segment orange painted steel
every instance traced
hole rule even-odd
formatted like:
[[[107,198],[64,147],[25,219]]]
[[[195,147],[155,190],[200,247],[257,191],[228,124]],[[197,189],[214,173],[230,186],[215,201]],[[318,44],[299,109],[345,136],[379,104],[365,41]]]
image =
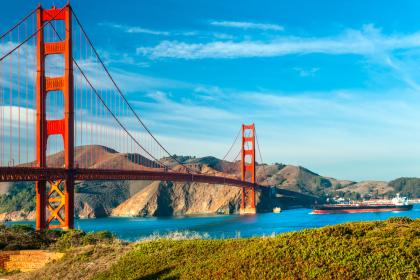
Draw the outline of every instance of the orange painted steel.
[[[248,125],[242,124],[242,135],[241,158],[241,177],[242,181],[247,181],[247,174],[250,173],[250,180],[251,186],[243,186],[242,190],[242,194],[241,209],[255,209],[255,187],[256,181],[255,148],[255,124]],[[250,205],[247,205],[249,201]]]
[[[243,188],[244,186],[250,188],[254,187],[256,189],[270,188],[270,186],[260,185],[234,178],[197,174],[182,173],[162,170],[136,170],[90,169],[81,169],[77,168],[72,171],[75,180],[79,181],[114,180],[146,180],[184,182],[194,182],[214,184],[227,185]],[[0,182],[35,181],[39,180],[48,181],[57,181],[68,177],[69,170],[62,168],[49,168],[27,167],[0,167]],[[278,188],[276,188],[277,193],[285,196],[307,198],[312,196],[300,193]],[[311,197],[315,199],[317,197]]]
[[[36,160],[37,168],[47,168],[46,159],[47,142],[50,135],[60,134],[63,138],[64,148],[64,154],[65,174],[62,174],[61,178],[54,178],[55,181],[50,181],[51,189],[48,195],[48,201],[46,197],[46,181],[52,179],[47,177],[43,180],[39,179],[36,182],[36,229],[39,230],[56,227],[67,229],[74,227],[74,180],[73,176],[74,148],[74,94],[72,46],[72,21],[71,7],[67,4],[64,8],[58,9],[54,7],[48,10],[38,7],[37,12],[37,28],[40,30],[37,35],[37,67],[36,90]],[[64,98],[64,118],[57,120],[46,120],[46,98],[49,91],[62,91]],[[65,38],[63,42],[44,42],[44,31],[43,27],[46,21],[59,20],[64,21],[65,31]],[[45,57],[52,54],[63,54],[65,63],[64,76],[60,77],[45,77]],[[62,194],[62,200],[58,212],[51,207],[50,194]],[[59,188],[62,179],[64,182],[64,190],[62,193]],[[59,225],[51,226],[51,220],[57,220]],[[47,206],[49,210],[50,216],[46,220],[46,210]],[[64,208],[64,217],[58,215],[62,208]]]
[[[36,88],[36,140],[35,144],[36,156],[36,164],[38,168],[46,168],[46,130],[46,113],[45,86],[45,77],[44,32],[42,31],[37,33],[36,46],[37,63]],[[36,230],[44,229],[46,225],[46,180],[36,180]],[[36,13],[37,15],[37,30],[43,27],[43,21],[42,19],[43,9],[39,6]]]
[[[56,181],[49,181],[51,187],[48,193],[48,200],[47,207],[50,213],[50,214],[46,222],[48,228],[62,228],[66,226],[65,219],[62,213],[64,209],[65,203],[65,195],[60,187],[63,180],[60,179]],[[58,224],[53,224],[54,221],[58,222]]]
[[[245,182],[236,178],[222,177],[209,175],[185,173],[178,172],[166,171],[164,169],[156,170],[125,170],[103,169],[84,169],[78,168],[71,170],[64,168],[58,168],[18,167],[0,167],[0,181],[3,182],[26,181],[35,181],[39,180],[46,181],[54,181],[62,179],[66,180],[71,172],[71,174],[74,179],[80,181],[111,180],[149,180],[164,181],[187,182],[194,182],[229,185],[239,187],[250,187],[257,186],[250,182]]]

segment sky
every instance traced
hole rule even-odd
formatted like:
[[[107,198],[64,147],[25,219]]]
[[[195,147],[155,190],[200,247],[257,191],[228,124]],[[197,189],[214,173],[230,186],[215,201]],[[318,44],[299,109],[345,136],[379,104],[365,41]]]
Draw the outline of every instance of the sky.
[[[130,102],[148,126],[171,152],[176,154],[223,157],[242,123],[255,123],[264,161],[300,165],[322,175],[351,180],[389,180],[403,176],[420,176],[420,38],[420,2],[415,0],[388,1],[384,0],[360,1],[311,0],[235,1],[170,0],[136,1],[90,1],[72,0],[71,4],[93,42]],[[2,2],[0,13],[0,34],[36,6],[37,1],[15,0]],[[41,1],[46,8],[52,5],[61,6],[67,1]]]

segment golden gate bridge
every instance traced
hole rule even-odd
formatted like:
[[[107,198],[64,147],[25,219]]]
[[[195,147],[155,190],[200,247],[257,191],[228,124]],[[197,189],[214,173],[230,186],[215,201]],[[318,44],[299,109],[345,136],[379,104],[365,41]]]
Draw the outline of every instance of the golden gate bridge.
[[[256,135],[255,125],[243,125],[224,159],[239,160],[241,168],[240,179],[234,174],[229,177],[203,173],[198,169],[184,164],[174,156],[159,142],[132,107],[96,49],[72,7],[68,4],[61,8],[44,9],[40,5],[0,36],[0,181],[34,181],[36,192],[36,229],[57,228],[69,229],[74,227],[74,191],[75,181],[99,180],[150,180],[207,183],[229,185],[242,188],[241,212],[256,213],[255,190],[269,186],[258,185],[256,174],[256,158],[259,147]],[[108,155],[107,149],[121,153],[126,161]],[[287,195],[299,195],[294,192],[283,190]],[[238,151],[233,150],[239,145]]]

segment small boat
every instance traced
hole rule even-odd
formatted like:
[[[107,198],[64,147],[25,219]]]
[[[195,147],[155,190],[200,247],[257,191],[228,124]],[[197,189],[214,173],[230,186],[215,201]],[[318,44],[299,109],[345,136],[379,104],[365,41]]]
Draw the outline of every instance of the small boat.
[[[397,194],[397,196],[391,200],[372,200],[360,202],[332,204],[315,205],[312,212],[314,214],[321,214],[344,213],[352,213],[375,212],[400,211],[407,211],[412,209],[413,205],[408,203],[408,199]]]
[[[273,213],[280,213],[281,212],[281,208],[280,207],[276,207],[274,208],[273,209]]]

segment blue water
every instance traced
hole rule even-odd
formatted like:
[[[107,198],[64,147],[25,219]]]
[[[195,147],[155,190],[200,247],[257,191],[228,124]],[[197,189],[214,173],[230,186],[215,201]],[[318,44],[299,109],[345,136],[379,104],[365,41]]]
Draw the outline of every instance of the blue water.
[[[411,211],[399,212],[366,213],[344,214],[332,214],[316,215],[310,214],[311,209],[302,209],[286,210],[280,213],[266,213],[248,216],[232,215],[227,215],[188,217],[154,218],[106,218],[75,220],[75,227],[88,232],[94,231],[107,230],[111,231],[121,239],[129,241],[134,241],[155,234],[164,235],[174,231],[185,231],[196,232],[202,234],[207,234],[212,238],[248,237],[269,235],[286,232],[300,230],[307,228],[314,228],[341,223],[355,221],[385,220],[391,217],[402,216],[413,218],[420,218],[420,204],[416,204]],[[34,223],[32,222],[17,222],[20,223]]]

